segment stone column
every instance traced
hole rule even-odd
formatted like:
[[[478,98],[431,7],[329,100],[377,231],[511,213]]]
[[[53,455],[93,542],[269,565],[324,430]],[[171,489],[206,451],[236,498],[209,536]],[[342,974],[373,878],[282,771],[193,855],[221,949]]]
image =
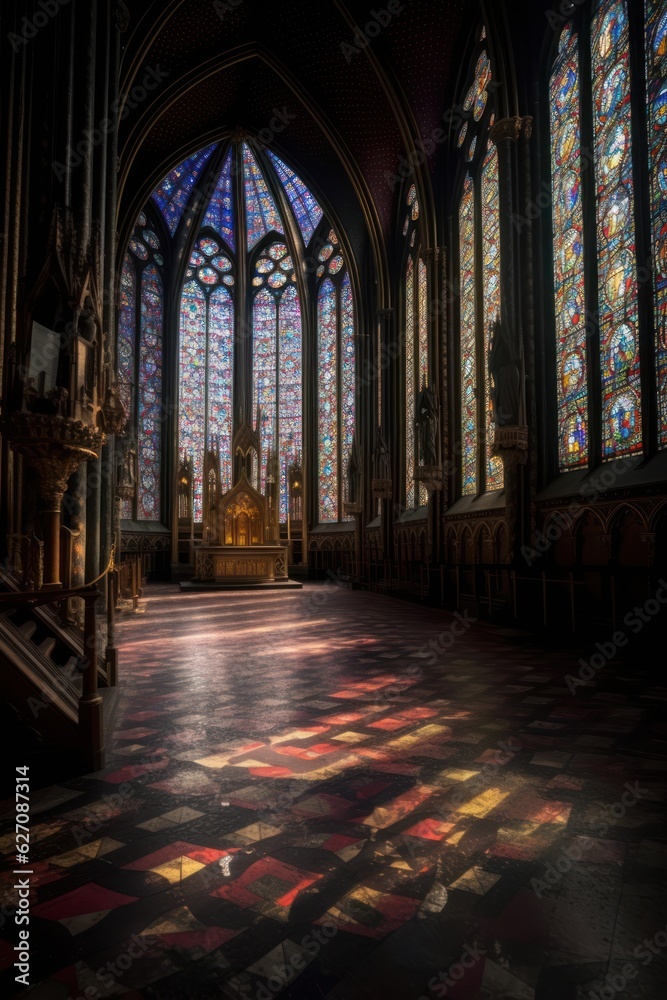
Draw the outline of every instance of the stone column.
[[[525,380],[525,365],[515,262],[515,239],[513,225],[515,210],[514,192],[518,168],[517,144],[524,133],[529,137],[532,130],[532,119],[515,116],[497,121],[491,132],[491,139],[498,149],[499,197],[499,222],[501,246],[501,321],[509,336],[520,377],[520,401],[516,425],[495,428],[493,450],[503,461],[505,484],[505,519],[508,532],[510,560],[514,562],[517,555],[518,540],[521,536],[525,494],[523,466],[528,462],[528,429],[526,419]]]

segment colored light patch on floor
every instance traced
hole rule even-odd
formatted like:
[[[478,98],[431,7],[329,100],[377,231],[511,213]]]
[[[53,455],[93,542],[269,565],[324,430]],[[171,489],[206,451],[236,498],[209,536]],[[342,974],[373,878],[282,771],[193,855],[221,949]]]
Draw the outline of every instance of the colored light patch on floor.
[[[414,825],[403,831],[403,836],[433,841],[440,841],[449,833],[453,830],[456,824],[453,822],[448,822],[434,818],[428,818],[418,822]]]
[[[493,810],[498,808],[509,797],[511,793],[494,787],[486,790],[480,794],[475,796],[465,803],[456,805],[456,811],[460,814],[483,818],[489,815]]]
[[[321,879],[321,875],[300,869],[271,857],[267,857],[253,864],[231,884],[220,887],[210,894],[214,897],[223,899],[240,907],[253,909],[284,922],[288,919],[290,908],[300,893]]]
[[[410,814],[430,798],[434,792],[433,787],[417,786],[384,805],[377,807],[362,821],[364,825],[382,829],[393,825]]]
[[[126,870],[137,871],[155,870],[156,866],[164,864],[183,856],[197,862],[203,866],[217,861],[226,851],[215,848],[208,848],[186,842],[176,841],[150,854],[140,858],[123,866]]]

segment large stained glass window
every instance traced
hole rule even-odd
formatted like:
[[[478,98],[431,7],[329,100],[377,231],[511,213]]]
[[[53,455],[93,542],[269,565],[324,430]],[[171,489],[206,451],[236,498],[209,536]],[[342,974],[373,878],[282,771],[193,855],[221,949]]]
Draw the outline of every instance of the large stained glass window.
[[[268,155],[273,163],[287,195],[302,233],[304,243],[308,245],[323,216],[322,210],[314,197],[296,174],[278,157],[269,150]]]
[[[117,370],[120,393],[128,418],[132,418],[132,409],[133,387],[135,383],[136,321],[136,271],[129,253],[125,257],[121,273],[120,300],[117,346]]]
[[[317,390],[318,482],[318,518],[321,523],[346,521],[344,506],[347,496],[347,470],[352,448],[355,427],[356,389],[354,303],[351,283],[337,236],[332,229],[318,251],[317,332],[318,386]]]
[[[500,318],[501,311],[500,280],[500,233],[498,156],[496,147],[489,140],[487,154],[482,167],[481,180],[482,272],[484,325],[483,330],[483,358],[488,359],[491,347],[493,323]],[[486,491],[502,490],[504,483],[504,473],[501,459],[493,454],[494,422],[489,365],[484,363],[484,393],[486,468]]]
[[[640,450],[642,445],[640,372],[636,256],[630,91],[629,32],[625,0],[597,5],[591,28],[596,186],[597,192],[598,279],[602,400],[602,447],[604,457],[618,456]]]
[[[168,514],[161,510],[162,479],[173,407],[163,402],[169,380],[163,373],[165,303],[169,294],[164,260],[168,258],[180,292],[167,356],[177,359],[177,461],[190,460],[194,471],[194,521],[200,523],[203,515],[203,468],[207,450],[219,455],[222,489],[233,484],[232,438],[241,421],[253,424],[259,413],[262,460],[255,486],[265,491],[269,454],[277,458],[280,480],[280,520],[287,523],[289,468],[306,464],[304,453],[304,340],[311,337],[312,379],[317,401],[316,461],[308,464],[321,521],[343,520],[347,467],[354,437],[356,384],[354,296],[344,252],[319,203],[296,171],[275,154],[257,146],[250,140],[201,149],[173,170],[157,188],[131,236],[121,275],[117,351],[120,389],[137,437],[137,499],[124,507],[123,516],[155,521]],[[323,329],[317,303],[329,295],[330,325]],[[319,256],[317,275],[307,278],[305,250]],[[332,415],[327,434],[318,434],[326,408]],[[199,230],[189,233],[189,222],[199,217]],[[304,312],[304,294],[314,305]]]
[[[319,487],[319,521],[338,521],[339,481],[338,444],[338,392],[337,310],[336,289],[329,277],[321,284],[318,296],[318,391]]]
[[[415,506],[414,472],[415,458],[415,413],[416,407],[415,384],[415,350],[414,333],[415,311],[415,275],[414,258],[410,256],[407,263],[406,278],[405,335],[405,367],[406,401],[405,405],[406,419],[406,507],[410,508]]]
[[[477,457],[478,453],[477,416],[477,358],[475,292],[476,284],[474,187],[472,179],[469,175],[465,181],[459,211],[460,287],[461,416],[462,466],[462,495],[473,495],[477,493]]]
[[[252,285],[254,291],[252,327],[253,383],[253,412],[260,411],[262,453],[261,488],[265,488],[269,449],[278,458],[280,485],[280,515],[282,524],[286,522],[288,505],[288,467],[300,461],[302,453],[302,329],[301,310],[293,259],[285,243],[275,242],[262,248],[255,261]]]
[[[138,218],[125,256],[120,278],[120,302],[117,344],[117,369],[120,394],[136,439],[136,470],[137,489],[134,497],[123,501],[122,517],[143,521],[161,521],[161,464],[164,418],[163,395],[163,258],[159,236],[143,212]]]
[[[273,198],[269,191],[266,182],[248,145],[243,143],[243,152],[247,239],[248,251],[264,236],[271,231],[282,234],[283,230],[282,223]]]
[[[232,462],[231,455],[233,407],[234,323],[233,288],[234,283],[233,260],[222,242],[209,236],[200,236],[191,252],[181,299],[179,354],[179,454],[192,459],[194,474],[194,520],[200,520],[203,512],[203,472],[205,451],[212,451],[220,455],[221,487],[230,488],[232,484]]]
[[[143,270],[141,290],[141,328],[139,358],[138,439],[138,492],[137,503],[139,520],[159,521],[161,509],[160,500],[161,470],[161,434],[163,422],[162,391],[162,369],[163,293],[162,282],[156,266],[153,264]]]
[[[630,4],[624,0],[596,0],[588,11],[579,11],[562,31],[550,80],[555,310],[559,418],[558,451],[561,471],[644,452],[655,432],[659,448],[667,447],[667,88],[667,11],[664,0]],[[645,441],[643,422],[652,409],[642,398],[642,369],[656,371],[657,425]],[[640,309],[640,284],[651,271],[653,301]],[[589,150],[593,174],[591,187],[583,186],[583,149]],[[632,84],[645,85],[646,100],[632,102]],[[591,449],[588,436],[594,426],[600,427],[599,448]],[[596,261],[594,267],[584,269],[584,252]],[[590,62],[590,80],[582,80],[582,67]],[[590,220],[586,238],[592,246],[583,246],[586,220]],[[648,138],[648,160],[642,155]]]
[[[649,159],[651,195],[652,245],[654,269],[655,312],[655,350],[658,403],[658,440],[660,448],[667,448],[667,9],[661,0],[646,0],[646,56]]]
[[[193,460],[194,476],[194,506],[195,520],[201,520],[203,499],[203,463],[205,447],[206,365],[206,317],[207,309],[205,293],[199,283],[193,280],[186,283],[181,296],[179,362],[179,451]]]
[[[153,193],[152,197],[159,208],[172,235],[174,234],[182,217],[186,205],[197,181],[216,147],[215,145],[210,145],[187,159],[171,172]]]
[[[461,490],[463,497],[503,490],[504,476],[502,461],[493,453],[495,426],[489,359],[494,323],[502,317],[499,176],[498,152],[490,137],[495,119],[491,95],[492,69],[487,50],[486,32],[482,28],[474,50],[464,93],[462,121],[458,127],[457,144],[461,152],[462,190],[458,213],[460,312],[459,317],[460,375],[460,414]]]
[[[554,252],[553,256],[557,358],[558,449],[560,467],[564,470],[586,466],[589,457],[585,295],[584,288],[584,253],[581,184],[580,78],[578,38],[568,26],[561,36],[558,56],[552,74],[550,88]]]
[[[417,455],[416,446],[416,415],[417,397],[420,390],[428,385],[429,372],[428,357],[428,293],[427,270],[425,262],[419,255],[418,234],[420,207],[415,184],[409,187],[407,198],[407,212],[403,228],[406,246],[407,258],[405,277],[405,353],[404,358],[405,380],[405,415],[406,425],[405,448],[405,478],[406,508],[411,509],[428,504],[428,496],[425,486],[421,483],[415,485],[414,474]]]

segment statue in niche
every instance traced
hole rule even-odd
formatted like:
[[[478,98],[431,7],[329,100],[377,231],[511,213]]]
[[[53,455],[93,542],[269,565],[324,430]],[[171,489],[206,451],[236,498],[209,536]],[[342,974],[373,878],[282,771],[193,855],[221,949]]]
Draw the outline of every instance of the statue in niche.
[[[386,481],[391,479],[389,456],[388,450],[381,426],[377,431],[376,443],[373,455],[373,479],[380,480]]]
[[[497,427],[518,426],[520,422],[520,371],[513,342],[506,324],[497,318],[493,325],[492,343],[489,353],[489,370],[493,383],[491,394],[495,423]]]
[[[91,297],[87,296],[78,320],[78,334],[87,342],[92,345],[97,343],[97,323],[94,306]]]
[[[419,453],[419,464],[425,467],[435,467],[439,464],[438,447],[438,419],[439,411],[438,398],[434,390],[428,387],[424,387],[419,396],[417,406],[417,417],[416,424]]]

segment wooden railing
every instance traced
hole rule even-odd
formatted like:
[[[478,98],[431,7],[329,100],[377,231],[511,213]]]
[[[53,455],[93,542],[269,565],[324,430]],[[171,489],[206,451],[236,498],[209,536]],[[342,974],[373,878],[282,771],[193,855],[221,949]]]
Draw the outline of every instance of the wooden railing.
[[[117,649],[115,645],[115,580],[117,572],[114,565],[113,549],[108,566],[95,580],[81,586],[55,590],[23,591],[18,590],[0,593],[0,607],[31,608],[50,605],[54,606],[57,614],[75,598],[82,600],[84,604],[82,679],[82,691],[79,699],[78,718],[82,749],[88,760],[91,770],[97,770],[104,766],[103,704],[98,688],[98,668],[97,603],[102,594],[98,586],[103,580],[107,590],[107,636],[106,657],[107,682],[110,687],[117,683]]]

